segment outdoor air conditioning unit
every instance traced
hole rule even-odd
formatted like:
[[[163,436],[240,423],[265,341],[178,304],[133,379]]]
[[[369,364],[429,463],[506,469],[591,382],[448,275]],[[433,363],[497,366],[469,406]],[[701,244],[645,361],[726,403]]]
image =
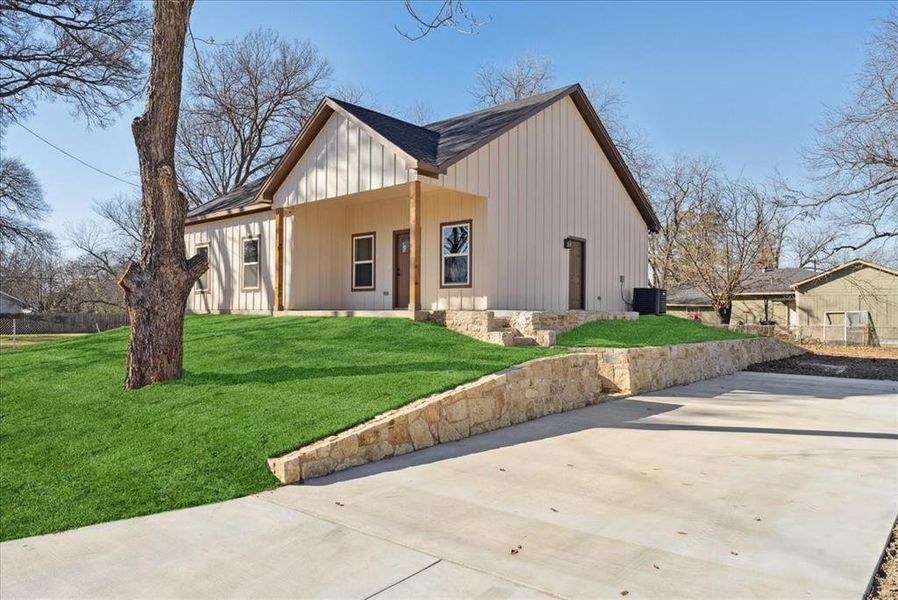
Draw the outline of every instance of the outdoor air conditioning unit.
[[[653,314],[658,315],[666,313],[666,290],[659,288],[634,288],[633,295],[633,310],[637,311],[640,315],[647,314]]]

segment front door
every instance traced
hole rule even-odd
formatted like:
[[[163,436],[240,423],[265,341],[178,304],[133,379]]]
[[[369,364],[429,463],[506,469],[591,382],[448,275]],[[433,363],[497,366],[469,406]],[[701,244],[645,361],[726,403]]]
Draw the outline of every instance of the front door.
[[[407,230],[394,233],[394,281],[393,288],[394,308],[407,308],[409,304],[410,249],[410,232]]]
[[[585,246],[585,242],[581,240],[570,239],[569,268],[569,309],[574,310],[583,310],[585,307],[585,258],[584,254]]]

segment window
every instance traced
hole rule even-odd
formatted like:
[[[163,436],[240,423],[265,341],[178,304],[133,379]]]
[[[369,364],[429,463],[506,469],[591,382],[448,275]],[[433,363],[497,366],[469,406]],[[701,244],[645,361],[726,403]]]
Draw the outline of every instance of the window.
[[[209,275],[211,268],[211,263],[209,268],[198,278],[196,285],[196,292],[201,293],[208,292],[209,288]],[[209,248],[208,243],[204,245],[199,245],[195,247],[195,254],[205,256],[208,262],[209,252]]]
[[[471,283],[471,221],[441,224],[441,287],[470,287]]]
[[[375,262],[375,234],[372,233],[352,235],[352,291],[374,290],[375,286],[374,268]]]
[[[259,238],[247,238],[243,240],[243,252],[242,256],[243,262],[243,289],[255,289],[259,288]]]

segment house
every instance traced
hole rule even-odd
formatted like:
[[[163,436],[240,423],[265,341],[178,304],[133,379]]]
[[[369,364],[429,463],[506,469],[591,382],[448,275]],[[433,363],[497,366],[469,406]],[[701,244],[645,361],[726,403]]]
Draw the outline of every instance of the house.
[[[857,258],[824,272],[816,272],[803,269],[776,269],[759,272],[750,278],[742,292],[737,294],[732,306],[731,323],[753,324],[771,321],[800,338],[820,341],[865,344],[898,344],[898,270]],[[691,287],[679,287],[668,291],[668,314],[696,319],[717,324],[718,320],[706,295]]]
[[[898,345],[898,270],[864,260],[855,259],[824,272],[815,274],[793,284],[796,299],[800,333],[801,337],[821,341],[881,345]]]
[[[15,314],[28,313],[33,312],[27,303],[5,292],[0,291],[0,314]]]
[[[774,269],[761,269],[749,275],[740,292],[736,294],[732,306],[730,322],[741,324],[757,324],[775,322],[781,329],[792,330],[798,326],[798,318],[796,314],[795,294],[791,286],[795,283],[814,275],[814,271],[798,268],[776,268]],[[707,323],[719,324],[719,317],[713,308],[709,297],[699,289],[689,286],[677,286],[668,291],[667,312],[675,316],[698,319]]]
[[[420,126],[333,98],[324,98],[272,173],[189,212],[185,236],[187,254],[207,252],[211,269],[201,277],[187,309],[197,312],[260,312],[293,311],[304,314],[380,311],[459,310],[626,310],[632,287],[646,286],[648,235],[660,227],[655,214],[579,84],[573,85],[521,100]]]

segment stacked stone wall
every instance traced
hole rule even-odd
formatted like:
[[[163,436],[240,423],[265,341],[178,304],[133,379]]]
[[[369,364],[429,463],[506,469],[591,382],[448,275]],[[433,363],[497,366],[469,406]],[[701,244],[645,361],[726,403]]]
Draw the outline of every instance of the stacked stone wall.
[[[446,392],[437,394],[376,417],[365,423],[268,461],[270,469],[281,482],[290,483],[321,476],[337,471],[534,419],[550,414],[588,406],[617,395],[643,393],[732,373],[754,363],[784,358],[802,353],[801,349],[774,338],[756,338],[671,346],[621,349],[580,349],[568,354],[537,359],[493,374]]]

